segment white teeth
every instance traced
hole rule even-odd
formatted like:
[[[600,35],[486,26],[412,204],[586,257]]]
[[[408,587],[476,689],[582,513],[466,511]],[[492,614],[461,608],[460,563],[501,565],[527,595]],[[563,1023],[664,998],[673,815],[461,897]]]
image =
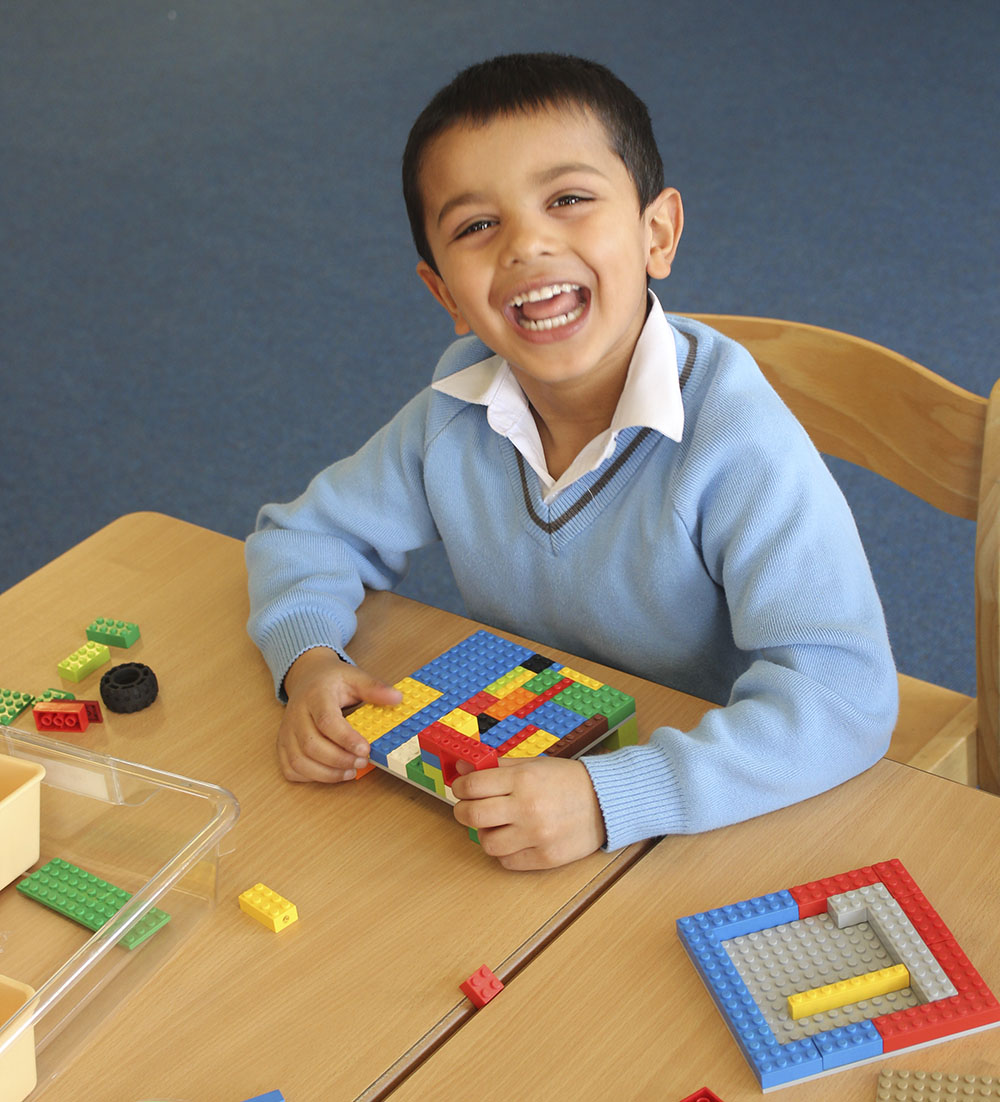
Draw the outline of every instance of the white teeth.
[[[542,319],[535,321],[523,318],[519,319],[519,325],[530,331],[541,331],[554,329],[573,322],[581,316],[584,310],[584,305],[580,304],[573,311],[555,317]]]
[[[562,293],[569,293],[580,290],[579,285],[563,283],[536,289],[522,295],[516,295],[510,301],[510,306],[519,307],[529,302],[533,303],[548,300]]]

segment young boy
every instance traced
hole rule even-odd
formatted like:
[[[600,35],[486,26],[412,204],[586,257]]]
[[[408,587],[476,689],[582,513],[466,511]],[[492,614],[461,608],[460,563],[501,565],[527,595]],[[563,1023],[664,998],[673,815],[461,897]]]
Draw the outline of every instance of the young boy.
[[[423,282],[452,318],[458,339],[446,352],[428,386],[356,454],[321,472],[296,502],[265,506],[247,546],[253,635],[288,703],[277,737],[281,767],[290,780],[337,782],[365,765],[369,748],[342,712],[359,701],[394,704],[399,695],[343,658],[364,588],[392,588],[404,575],[407,552],[441,538],[471,617],[719,703],[692,732],[661,726],[646,745],[576,760],[538,758],[456,778],[454,817],[478,830],[483,850],[510,868],[550,867],[650,836],[707,830],[802,800],[866,769],[885,752],[896,714],[896,679],[882,613],[850,512],[818,454],[742,348],[698,323],[665,315],[646,283],[669,275],[684,221],[680,196],[665,186],[647,109],[617,78],[596,63],[556,55],[513,55],[474,65],[437,94],[413,126],[403,162],[404,191]]]

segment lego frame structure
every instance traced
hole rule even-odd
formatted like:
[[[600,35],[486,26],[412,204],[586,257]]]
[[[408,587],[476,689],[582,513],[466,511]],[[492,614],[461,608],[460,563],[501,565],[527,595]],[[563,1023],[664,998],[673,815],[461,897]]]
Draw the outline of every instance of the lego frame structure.
[[[764,1091],[1000,1024],[1000,1004],[900,861],[893,860],[678,919],[679,938]],[[847,1002],[848,985],[861,982],[861,996],[871,977],[895,965],[906,966],[909,986]],[[829,1008],[795,1019],[788,1004],[800,995],[813,996],[828,989],[844,989]]]
[[[500,757],[525,758],[540,756],[576,757],[598,744],[613,749],[637,741],[634,698],[624,692],[487,630],[477,631],[395,685],[404,696],[400,704],[392,707],[364,704],[349,715],[350,724],[371,743],[371,763],[451,803],[457,802],[450,789],[460,760],[478,769],[496,766]]]

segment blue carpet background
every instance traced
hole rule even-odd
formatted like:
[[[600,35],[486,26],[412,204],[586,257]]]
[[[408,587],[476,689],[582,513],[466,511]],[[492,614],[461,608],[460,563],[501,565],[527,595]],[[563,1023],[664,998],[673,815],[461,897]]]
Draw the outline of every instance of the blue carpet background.
[[[746,0],[577,1],[573,5],[369,0],[91,0],[86,5],[0,0],[0,517],[0,587],[5,588],[125,511],[154,508],[242,538],[262,501],[294,497],[318,468],[355,448],[425,381],[451,330],[418,281],[398,181],[398,162],[410,123],[428,97],[464,64],[503,50],[552,49],[594,56],[618,72],[649,103],[671,183],[684,195],[688,223],[673,276],[656,290],[669,310],[762,313],[840,328],[896,348],[971,390],[986,394],[996,377],[999,7],[994,0]],[[948,519],[843,463],[836,465],[873,561],[901,669],[969,692],[973,689],[972,524]],[[443,607],[460,608],[440,553],[420,554],[403,591]]]

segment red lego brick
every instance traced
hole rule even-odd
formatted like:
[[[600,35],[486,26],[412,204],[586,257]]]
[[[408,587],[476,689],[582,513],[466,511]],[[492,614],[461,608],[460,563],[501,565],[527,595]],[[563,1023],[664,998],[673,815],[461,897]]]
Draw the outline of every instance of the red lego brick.
[[[502,757],[506,755],[519,744],[538,732],[539,728],[529,724],[516,734],[512,736],[495,749],[498,757]]]
[[[873,866],[890,893],[900,906],[926,944],[931,947],[939,942],[954,941],[952,933],[898,859],[887,862],[879,863]]]
[[[826,912],[826,902],[829,897],[879,882],[880,878],[872,866],[863,868],[794,887],[788,890],[798,904],[800,918],[812,917]]]
[[[480,1009],[484,1006],[502,990],[504,985],[500,981],[487,966],[483,965],[467,980],[460,985],[462,992]]]
[[[37,704],[32,709],[37,730],[44,732],[84,732],[90,724],[85,701],[54,700]]]
[[[441,763],[442,776],[446,785],[450,786],[458,775],[457,761],[465,761],[477,770],[495,767],[498,763],[496,750],[491,747],[458,732],[440,722],[436,722],[420,732],[418,738],[420,747],[437,756]]]
[[[78,701],[85,706],[87,715],[90,722],[99,723],[103,722],[103,716],[99,702],[92,700]]]
[[[681,1100],[681,1102],[722,1102],[724,1101],[706,1086],[701,1089]]]
[[[910,1048],[995,1023],[1000,1022],[1000,1004],[987,988],[985,994],[963,995],[923,1004],[873,1019],[872,1024],[882,1038],[884,1053]]]
[[[490,707],[496,703],[498,698],[487,692],[482,691],[459,706],[461,709],[473,715],[477,716],[485,712]]]

